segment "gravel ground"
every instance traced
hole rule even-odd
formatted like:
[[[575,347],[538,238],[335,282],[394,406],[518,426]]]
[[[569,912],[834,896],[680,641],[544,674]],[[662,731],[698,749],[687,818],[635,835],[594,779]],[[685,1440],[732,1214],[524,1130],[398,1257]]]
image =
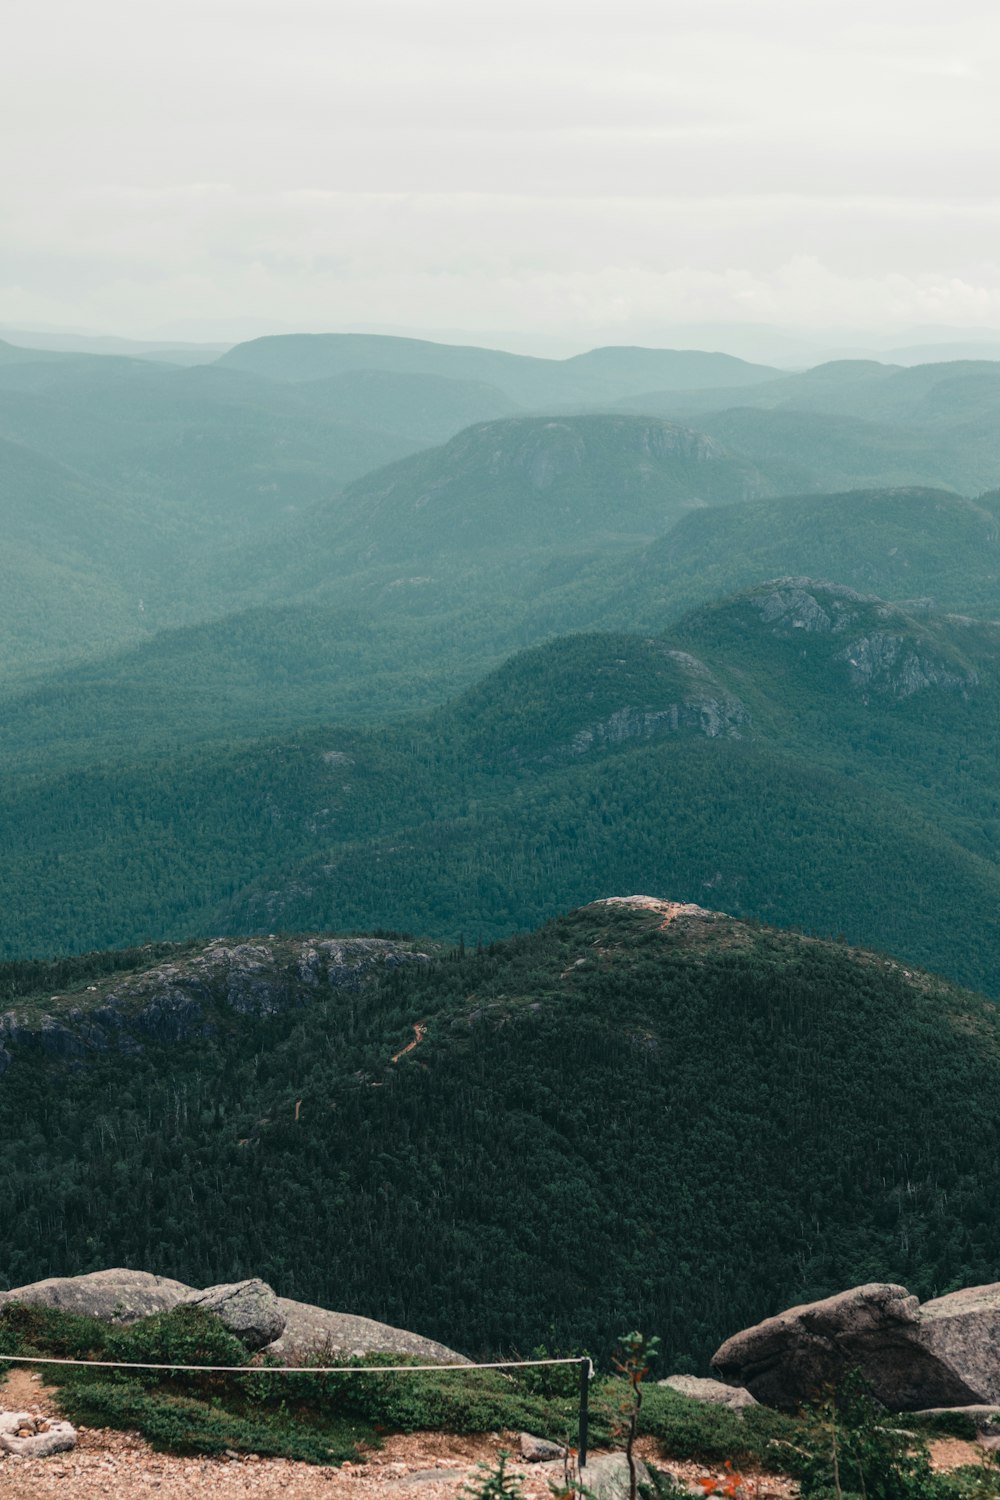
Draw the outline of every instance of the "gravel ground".
[[[392,1436],[362,1464],[327,1469],[285,1460],[243,1456],[233,1459],[187,1458],[157,1453],[137,1434],[81,1427],[75,1451],[35,1461],[0,1455],[0,1500],[244,1500],[311,1500],[315,1498],[368,1500],[456,1500],[463,1486],[478,1479],[477,1463],[494,1464],[501,1448],[517,1451],[517,1435],[509,1433],[474,1438],[435,1433]],[[59,1415],[54,1392],[25,1370],[14,1369],[0,1391],[0,1406],[8,1410],[26,1410],[46,1417]],[[521,1475],[526,1500],[552,1500],[549,1484],[562,1476],[561,1464],[511,1465]],[[931,1443],[934,1468],[947,1469],[981,1461],[982,1450],[976,1445],[948,1438]],[[711,1473],[722,1480],[723,1472],[692,1463],[663,1461],[651,1440],[640,1440],[639,1451],[699,1493],[697,1478]],[[791,1480],[768,1475],[747,1477],[746,1500],[793,1500],[797,1488]]]

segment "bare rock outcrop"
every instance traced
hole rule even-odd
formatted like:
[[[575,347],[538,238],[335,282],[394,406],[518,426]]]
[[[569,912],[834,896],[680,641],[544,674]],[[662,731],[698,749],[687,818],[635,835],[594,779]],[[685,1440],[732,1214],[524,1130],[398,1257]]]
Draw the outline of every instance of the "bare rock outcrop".
[[[725,1382],[746,1387],[759,1402],[792,1410],[856,1368],[878,1399],[895,1411],[992,1403],[1000,1399],[1000,1285],[968,1289],[922,1305],[902,1286],[873,1282],[819,1301],[787,1310],[729,1338],[716,1353],[711,1363]]]
[[[0,1293],[0,1306],[13,1302],[44,1306],[115,1324],[126,1324],[185,1305],[199,1306],[216,1315],[250,1350],[264,1350],[285,1363],[303,1363],[331,1356],[342,1358],[380,1352],[415,1357],[430,1363],[470,1363],[465,1357],[431,1339],[366,1318],[338,1312],[277,1296],[267,1284],[255,1278],[200,1290],[170,1279],[143,1272],[118,1268],[71,1277],[51,1278]]]
[[[361,1317],[339,1313],[285,1298],[278,1298],[279,1306],[286,1320],[283,1334],[265,1351],[287,1363],[307,1362],[332,1355],[347,1357],[377,1352],[410,1356],[436,1363],[470,1363],[465,1357],[438,1343],[407,1331]]]
[[[630,1493],[630,1475],[626,1454],[621,1451],[591,1457],[582,1473],[587,1492],[595,1500],[627,1500]],[[638,1483],[645,1486],[651,1485],[651,1478],[648,1468],[640,1459],[635,1459]]]
[[[518,1438],[519,1453],[523,1460],[530,1463],[556,1462],[562,1459],[568,1450],[564,1446],[522,1431]]]
[[[978,1393],[970,1400],[976,1404],[1000,1404],[1000,1283],[959,1290],[921,1304],[918,1314],[921,1344],[944,1364],[961,1372],[967,1384]]]
[[[145,1272],[114,1268],[78,1276],[49,1278],[0,1293],[0,1306],[13,1302],[46,1307],[111,1323],[126,1324],[172,1309],[195,1290],[177,1281]]]
[[[271,1344],[284,1333],[286,1321],[279,1299],[271,1287],[259,1279],[253,1278],[239,1282],[214,1286],[203,1291],[191,1293],[183,1299],[182,1305],[198,1307],[216,1316],[250,1350],[257,1351]]]

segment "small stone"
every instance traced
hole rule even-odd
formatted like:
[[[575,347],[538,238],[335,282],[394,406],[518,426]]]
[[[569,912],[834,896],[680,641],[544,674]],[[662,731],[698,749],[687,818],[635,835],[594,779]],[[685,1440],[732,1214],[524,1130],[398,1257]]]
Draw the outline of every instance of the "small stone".
[[[672,1389],[686,1398],[711,1404],[721,1405],[738,1412],[758,1404],[749,1391],[739,1386],[728,1385],[718,1381],[689,1375],[671,1375],[657,1384]]]
[[[522,1432],[519,1436],[519,1448],[521,1457],[528,1462],[545,1462],[559,1459],[563,1456],[565,1449],[560,1445],[528,1433]]]

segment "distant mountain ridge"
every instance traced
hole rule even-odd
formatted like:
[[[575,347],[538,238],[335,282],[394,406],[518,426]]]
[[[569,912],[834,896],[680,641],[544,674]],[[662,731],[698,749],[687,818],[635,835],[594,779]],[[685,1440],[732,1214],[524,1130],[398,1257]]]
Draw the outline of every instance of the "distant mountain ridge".
[[[351,371],[380,370],[478,380],[497,387],[520,405],[534,407],[609,400],[656,385],[684,389],[744,385],[773,378],[778,372],[728,355],[694,350],[660,350],[640,348],[601,348],[560,361],[468,346],[451,345],[387,336],[330,333],[269,336],[236,345],[218,359],[221,366],[248,370],[275,379],[294,381],[315,380]]]
[[[441,449],[419,454],[349,485],[329,514],[333,524],[328,534],[332,549],[373,562],[461,552],[524,550],[544,545],[564,547],[661,534],[689,507],[773,494],[766,474],[730,455],[721,444],[691,429],[652,419],[594,415],[558,418],[518,417],[467,428]],[[302,520],[300,530],[317,528],[321,516],[316,512]]]

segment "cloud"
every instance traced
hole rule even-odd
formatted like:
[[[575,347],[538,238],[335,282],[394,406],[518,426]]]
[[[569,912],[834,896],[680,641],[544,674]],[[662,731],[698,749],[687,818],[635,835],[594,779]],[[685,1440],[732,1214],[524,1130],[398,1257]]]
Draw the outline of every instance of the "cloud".
[[[177,0],[167,9],[118,0],[40,0],[19,10],[5,40],[7,78],[0,105],[0,281],[10,302],[117,328],[232,309],[327,326],[340,320],[426,321],[420,298],[449,326],[496,326],[513,317],[596,327],[618,316],[639,319],[692,298],[734,314],[801,318],[826,295],[845,316],[892,321],[902,305],[951,319],[955,306],[991,306],[996,272],[979,247],[995,242],[994,149],[1000,110],[992,87],[1000,41],[992,5],[955,0],[945,15],[931,0],[812,0],[618,0],[463,0]]]

